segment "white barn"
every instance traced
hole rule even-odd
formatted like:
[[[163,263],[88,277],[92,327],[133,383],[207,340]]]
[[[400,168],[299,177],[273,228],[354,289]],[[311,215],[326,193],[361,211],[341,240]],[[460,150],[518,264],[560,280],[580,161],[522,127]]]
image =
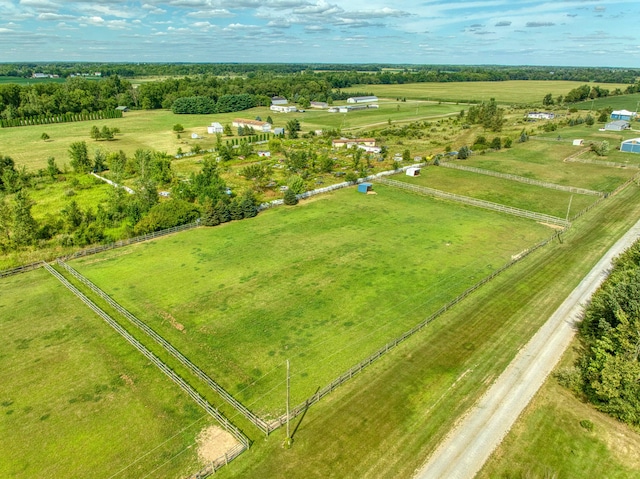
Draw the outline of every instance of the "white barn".
[[[351,97],[347,99],[347,103],[366,103],[377,102],[378,98],[375,96],[363,96],[359,97]]]

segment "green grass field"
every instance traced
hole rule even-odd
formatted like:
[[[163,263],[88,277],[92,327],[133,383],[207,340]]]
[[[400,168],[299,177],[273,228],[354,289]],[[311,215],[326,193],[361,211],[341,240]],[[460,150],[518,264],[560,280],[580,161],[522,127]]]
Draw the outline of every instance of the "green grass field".
[[[422,169],[419,177],[409,177],[405,175],[399,175],[396,179],[409,183],[454,193],[500,204],[559,217],[565,219],[570,201],[572,211],[580,211],[598,200],[596,196],[580,195],[517,182],[470,172],[435,166]]]
[[[586,82],[558,81],[517,81],[476,82],[420,83],[389,85],[357,85],[343,90],[349,92],[370,92],[382,98],[403,98],[413,100],[468,102],[488,101],[494,97],[498,103],[507,104],[541,104],[545,95],[551,93],[555,96],[564,95],[573,89],[582,86]],[[620,84],[600,84],[605,88],[612,89],[619,88],[624,89],[628,85]]]
[[[556,378],[550,377],[546,382],[504,440],[485,465],[477,478],[560,477],[570,479],[590,477],[606,477],[612,479],[622,479],[638,477],[640,469],[640,459],[637,453],[640,448],[640,432],[596,410],[591,406],[579,400],[569,391],[558,384]],[[575,349],[580,346],[575,342],[565,354],[557,369],[569,366],[575,361]],[[591,421],[594,429],[588,430],[581,426],[580,421]]]
[[[572,106],[581,110],[590,110],[597,111],[609,107],[615,110],[620,110],[625,109],[631,111],[637,111],[638,107],[638,102],[640,102],[640,93],[636,93],[634,94],[613,96],[595,99],[577,103]],[[615,87],[610,87],[604,86],[605,88],[614,89]]]
[[[176,477],[199,470],[195,438],[202,429],[215,423],[184,393],[47,272],[41,269],[0,280],[0,333],[4,339],[0,351],[0,433],[5,440],[0,442],[0,476],[16,478],[47,477],[87,478]]]
[[[285,127],[287,121],[296,118],[301,122],[303,132],[314,130],[341,128],[345,129],[388,124],[388,119],[395,122],[413,119],[436,118],[459,111],[455,105],[420,105],[417,109],[415,104],[390,102],[380,104],[380,108],[343,114],[309,110],[303,113],[278,114],[264,107],[233,113],[210,115],[176,115],[166,110],[125,112],[124,118],[0,129],[1,153],[11,157],[19,167],[25,165],[28,171],[46,167],[47,158],[53,156],[61,167],[69,162],[68,150],[71,143],[86,140],[91,158],[96,148],[101,148],[107,152],[122,150],[130,156],[139,148],[156,150],[174,155],[180,147],[186,153],[196,144],[203,149],[214,148],[217,137],[207,134],[207,126],[216,121],[229,125],[235,117],[252,119],[259,117],[265,120],[270,115],[274,121],[274,127]],[[121,132],[113,141],[97,141],[90,139],[90,130],[93,125],[100,127],[119,128]],[[186,129],[178,138],[172,128],[178,122]],[[43,132],[49,134],[50,140],[40,140]],[[191,139],[191,133],[197,133],[203,139]]]
[[[210,229],[200,229],[161,240],[133,246],[74,261],[73,265],[180,349],[232,393],[262,414],[282,411],[282,390],[285,360],[291,359],[293,378],[292,401],[300,402],[345,370],[414,325],[455,296],[552,232],[549,228],[524,220],[420,197],[380,185],[377,195],[361,195],[353,187],[311,201],[293,209],[280,208],[262,213],[257,218]]]
[[[32,85],[42,83],[65,83],[67,79],[63,78],[49,78],[39,79],[19,77],[7,76],[0,76],[0,84],[8,84],[12,83],[17,84],[22,86],[27,85]]]
[[[584,147],[572,146],[572,136],[568,129],[560,130],[564,138],[570,138],[560,141],[552,141],[530,140],[523,145],[517,144],[512,148],[489,153],[472,156],[462,164],[466,165],[521,176],[562,185],[578,187],[605,192],[610,192],[633,176],[638,170],[614,168],[591,164],[586,164],[562,161],[567,157]],[[574,138],[584,138],[580,135]]]

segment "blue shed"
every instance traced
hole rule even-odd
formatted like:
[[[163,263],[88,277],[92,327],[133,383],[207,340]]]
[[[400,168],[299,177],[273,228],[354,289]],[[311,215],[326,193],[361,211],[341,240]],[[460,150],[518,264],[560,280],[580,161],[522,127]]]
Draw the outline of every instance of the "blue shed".
[[[640,138],[635,138],[633,139],[629,139],[622,142],[620,149],[623,152],[640,153]]]
[[[357,191],[365,194],[373,189],[373,184],[371,183],[367,183],[363,182],[363,183],[358,184]]]
[[[630,121],[637,115],[635,114],[637,113],[626,110],[617,110],[612,112],[610,116],[612,120],[619,120]]]

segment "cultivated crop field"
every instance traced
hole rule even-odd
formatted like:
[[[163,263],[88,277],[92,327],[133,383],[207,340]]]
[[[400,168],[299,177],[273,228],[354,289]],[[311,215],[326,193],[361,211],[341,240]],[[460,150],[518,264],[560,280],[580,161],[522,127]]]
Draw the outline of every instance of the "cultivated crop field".
[[[586,82],[560,81],[537,81],[531,80],[521,81],[513,80],[511,81],[478,82],[422,83],[383,85],[357,85],[343,90],[349,92],[369,92],[382,98],[404,98],[415,100],[466,102],[473,102],[488,101],[494,97],[498,103],[509,104],[539,104],[547,93],[551,93],[555,96],[565,95],[573,89],[582,86]],[[621,84],[600,84],[603,88],[611,89],[620,88],[624,90],[628,85]]]
[[[0,280],[0,334],[4,340],[0,352],[0,436],[0,476],[18,478],[47,477],[85,478],[174,477],[198,470],[196,438],[201,430],[215,423],[181,391],[46,271],[41,269]]]
[[[399,175],[395,179],[409,183],[445,191],[513,207],[563,218],[567,215],[568,205],[571,201],[571,211],[575,212],[580,211],[593,203],[597,200],[598,196],[580,195],[541,187],[466,171],[457,170],[449,168],[433,166],[421,169],[421,175],[417,177],[409,177],[405,175]]]
[[[209,229],[193,230],[182,234],[73,261],[72,265],[159,333],[248,406],[264,416],[284,412],[285,359],[291,359],[293,404],[301,402],[335,377],[429,315],[458,294],[539,241],[550,236],[553,230],[535,223],[477,209],[458,206],[379,186],[376,195],[361,195],[352,187],[292,208],[280,208],[262,213],[255,219]]]

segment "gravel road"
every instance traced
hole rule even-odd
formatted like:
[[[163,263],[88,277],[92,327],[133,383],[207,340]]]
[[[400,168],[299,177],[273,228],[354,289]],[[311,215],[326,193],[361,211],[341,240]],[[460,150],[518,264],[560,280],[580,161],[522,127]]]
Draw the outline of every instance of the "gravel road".
[[[471,479],[476,475],[490,455],[499,444],[555,366],[574,336],[576,322],[580,317],[584,305],[608,275],[612,260],[635,242],[640,236],[640,220],[601,258],[601,259],[530,341],[525,345],[507,368],[486,393],[457,424],[416,475],[416,479]]]

